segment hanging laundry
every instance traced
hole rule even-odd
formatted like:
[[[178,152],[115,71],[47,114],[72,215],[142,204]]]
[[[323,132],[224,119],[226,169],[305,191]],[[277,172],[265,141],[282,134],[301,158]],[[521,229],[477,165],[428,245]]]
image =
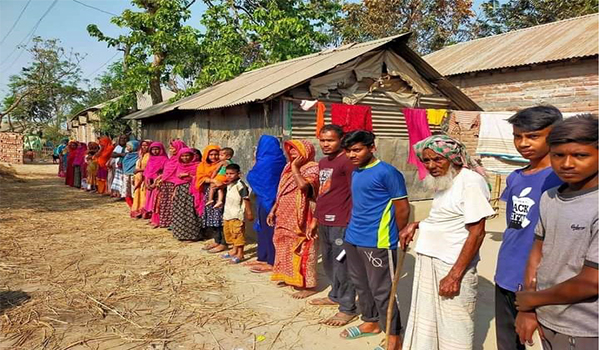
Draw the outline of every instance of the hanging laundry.
[[[472,129],[477,120],[481,113],[482,112],[476,111],[454,111],[454,116],[457,122],[461,129],[461,130],[465,130]]]
[[[432,135],[428,123],[426,110],[419,109],[406,108],[402,110],[406,121],[409,137],[409,153],[407,163],[415,165],[418,170],[419,179],[423,180],[429,172],[417,157],[413,147],[416,143]]]
[[[325,108],[325,104],[321,102],[317,102],[316,106],[316,137],[319,138],[321,129],[322,129],[325,124],[324,116],[326,107]]]
[[[318,102],[317,100],[302,100],[300,104],[301,109],[305,111],[307,111],[313,108]]]
[[[348,132],[356,130],[362,130],[373,131],[372,120],[371,107],[364,105],[331,104],[331,112],[332,124],[341,126],[344,132]]]
[[[432,125],[441,125],[442,122],[447,113],[447,109],[427,109],[427,119],[429,124]]]
[[[511,124],[506,120],[514,114],[514,112],[489,112],[487,113],[481,113],[481,124],[478,143],[476,153],[479,155],[501,157],[505,159],[520,162],[526,162],[514,147],[513,138],[513,129]]]

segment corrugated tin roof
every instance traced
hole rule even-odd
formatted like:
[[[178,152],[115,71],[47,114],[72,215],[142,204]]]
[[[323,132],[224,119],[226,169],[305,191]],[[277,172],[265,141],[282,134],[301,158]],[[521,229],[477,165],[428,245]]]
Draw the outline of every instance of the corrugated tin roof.
[[[598,55],[598,14],[592,14],[523,29],[458,44],[447,47],[423,57],[427,62],[443,75],[447,76],[479,71],[512,67]]]
[[[408,36],[410,33],[403,34],[364,43],[345,45],[335,49],[330,49],[317,53],[277,63],[258,69],[244,73],[233,79],[208,88],[188,97],[171,104],[167,102],[162,103],[132,114],[125,118],[129,119],[140,119],[168,112],[176,109],[185,110],[209,110],[269,99],[292,87],[296,86],[311,78],[327,71],[341,64],[349,61],[365,53],[380,47],[394,40]]]

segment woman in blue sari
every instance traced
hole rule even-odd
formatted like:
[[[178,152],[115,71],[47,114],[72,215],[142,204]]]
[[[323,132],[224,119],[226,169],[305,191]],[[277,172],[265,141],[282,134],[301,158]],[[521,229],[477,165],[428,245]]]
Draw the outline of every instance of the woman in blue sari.
[[[287,162],[280,145],[279,141],[276,137],[268,135],[263,135],[259,140],[255,155],[255,163],[252,169],[248,173],[247,180],[257,198],[256,202],[256,221],[254,225],[254,229],[257,234],[257,261],[249,265],[252,272],[259,273],[270,272],[274,263],[275,257],[275,248],[273,244],[273,238],[274,228],[266,224],[266,219],[274,204],[276,197],[281,174]]]

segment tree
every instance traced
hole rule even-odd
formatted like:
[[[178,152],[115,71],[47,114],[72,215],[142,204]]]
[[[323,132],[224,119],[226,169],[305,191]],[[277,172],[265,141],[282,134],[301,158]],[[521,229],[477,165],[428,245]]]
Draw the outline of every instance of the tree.
[[[408,32],[414,32],[408,44],[419,53],[424,54],[437,50],[449,44],[469,39],[468,24],[473,16],[471,0],[365,0],[360,3],[345,3],[342,10],[344,16],[333,26],[339,43],[363,42]]]
[[[127,93],[149,92],[154,104],[162,102],[161,83],[171,83],[176,75],[186,77],[195,66],[193,59],[199,55],[199,47],[198,43],[199,31],[183,23],[190,17],[189,8],[196,0],[132,0],[132,3],[143,11],[124,10],[121,16],[112,17],[111,22],[122,28],[130,29],[130,33],[114,38],[104,35],[96,25],[90,24],[87,29],[90,35],[101,41],[105,41],[111,47],[124,51],[124,85]]]
[[[482,37],[499,34],[515,30],[571,18],[599,12],[598,11],[598,0],[511,0],[502,4],[497,0],[488,0],[482,4],[482,15],[474,22],[473,31],[475,37]]]
[[[0,112],[0,117],[6,116],[12,129],[13,122],[18,124],[25,130],[29,132],[38,132],[50,126],[58,130],[63,126],[68,116],[78,99],[82,97],[83,92],[79,87],[81,80],[81,72],[80,63],[84,57],[73,51],[68,52],[59,45],[60,41],[56,39],[45,40],[40,37],[33,37],[31,46],[28,50],[32,56],[32,62],[27,66],[22,68],[20,73],[9,78],[9,85],[10,93],[3,101],[4,112]]]
[[[330,28],[337,18],[341,6],[337,0],[213,0],[204,0],[208,7],[202,18],[201,23],[206,29],[200,40],[201,56],[201,69],[196,80],[195,88],[187,94],[221,81],[229,80],[245,71],[261,67],[273,63],[294,58],[319,51],[331,42]]]

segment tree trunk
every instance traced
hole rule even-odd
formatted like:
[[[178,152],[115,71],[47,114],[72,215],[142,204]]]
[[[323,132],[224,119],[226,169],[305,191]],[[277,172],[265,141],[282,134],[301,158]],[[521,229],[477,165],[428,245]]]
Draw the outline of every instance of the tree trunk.
[[[160,52],[154,54],[154,59],[152,65],[152,75],[150,79],[150,94],[152,101],[153,105],[163,102],[160,80],[161,75],[161,71],[160,67],[165,59],[165,54]]]

